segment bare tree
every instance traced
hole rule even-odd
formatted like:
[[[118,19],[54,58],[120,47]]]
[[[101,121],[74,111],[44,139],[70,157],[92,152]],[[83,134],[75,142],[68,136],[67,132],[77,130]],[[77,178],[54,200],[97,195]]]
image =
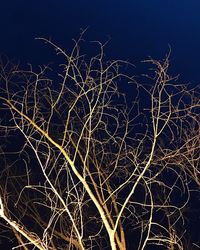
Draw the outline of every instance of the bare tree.
[[[186,219],[184,213],[188,206],[192,192],[199,187],[199,144],[200,140],[199,117],[199,89],[177,83],[177,77],[172,77],[168,74],[169,54],[162,62],[151,59],[144,62],[153,67],[148,75],[143,76],[139,80],[131,75],[133,71],[133,65],[119,60],[106,62],[104,55],[104,44],[96,43],[99,50],[96,56],[90,58],[82,54],[80,48],[82,37],[76,43],[70,54],[49,40],[41,39],[54,48],[61,61],[58,66],[43,66],[36,70],[30,65],[27,70],[22,70],[14,64],[2,61],[0,74],[1,97],[0,115],[1,115],[0,134],[2,139],[1,156],[1,181],[0,212],[2,227],[2,237],[10,229],[18,243],[13,249],[102,249],[147,249],[152,245],[171,250],[184,249],[186,236],[185,227]],[[125,84],[129,81],[132,99],[131,105],[127,104],[127,98],[118,91],[119,83]]]

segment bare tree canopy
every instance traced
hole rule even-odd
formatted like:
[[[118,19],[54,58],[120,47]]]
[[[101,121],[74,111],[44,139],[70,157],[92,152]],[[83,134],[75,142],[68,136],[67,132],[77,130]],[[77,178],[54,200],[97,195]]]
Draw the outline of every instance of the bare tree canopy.
[[[151,70],[139,78],[133,77],[135,70],[131,63],[119,60],[107,62],[104,55],[104,44],[96,42],[98,53],[91,57],[81,53],[82,36],[69,54],[50,40],[40,39],[54,48],[60,60],[58,65],[42,66],[35,70],[31,65],[23,71],[19,66],[2,57],[0,65],[0,124],[1,146],[0,211],[2,237],[15,238],[15,249],[38,249],[42,250],[71,249],[142,249],[185,249],[190,239],[190,233],[187,229],[188,223],[186,213],[194,193],[198,197],[200,182],[199,178],[200,112],[199,87],[192,88],[188,85],[178,83],[177,77],[171,77],[168,72],[169,64],[169,54],[162,62],[150,58],[145,62]],[[119,91],[120,84],[129,84],[131,88],[131,104],[127,101],[127,97]],[[198,242],[192,241],[188,249],[199,249]]]

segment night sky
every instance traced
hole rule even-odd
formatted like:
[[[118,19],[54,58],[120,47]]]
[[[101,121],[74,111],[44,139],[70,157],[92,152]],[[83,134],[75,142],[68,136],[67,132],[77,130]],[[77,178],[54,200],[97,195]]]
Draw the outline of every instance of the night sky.
[[[180,75],[180,80],[196,84],[200,82],[199,72],[200,42],[200,1],[196,0],[167,0],[163,1],[157,0],[142,0],[138,1],[132,0],[123,1],[115,0],[111,0],[91,1],[87,0],[74,1],[62,0],[58,1],[52,0],[40,0],[30,1],[21,0],[17,1],[2,1],[1,8],[0,22],[1,26],[0,52],[5,54],[24,63],[28,63],[39,64],[48,63],[52,56],[51,51],[33,38],[40,37],[50,38],[63,47],[68,48],[72,38],[78,38],[81,29],[89,28],[84,38],[88,40],[98,40],[102,42],[109,41],[106,52],[108,57],[112,59],[121,59],[128,60],[136,64],[150,56],[156,59],[162,59],[169,50],[169,44],[172,50],[171,56],[172,72]]]
[[[0,48],[0,54],[5,54],[10,58],[20,62],[23,65],[30,63],[34,65],[46,64],[54,60],[55,53],[48,46],[34,38],[40,37],[49,38],[61,47],[71,50],[72,46],[72,38],[78,39],[81,29],[87,29],[84,37],[86,41],[98,40],[102,42],[109,41],[106,47],[106,55],[108,59],[120,59],[127,60],[138,66],[138,72],[136,66],[134,74],[140,74],[142,68],[139,63],[150,56],[156,59],[163,59],[171,47],[171,70],[172,74],[180,74],[179,81],[196,85],[200,83],[200,65],[199,61],[200,55],[200,0],[106,0],[97,1],[81,0],[36,0],[32,1],[22,0],[1,1],[0,10],[0,23],[1,27]]]

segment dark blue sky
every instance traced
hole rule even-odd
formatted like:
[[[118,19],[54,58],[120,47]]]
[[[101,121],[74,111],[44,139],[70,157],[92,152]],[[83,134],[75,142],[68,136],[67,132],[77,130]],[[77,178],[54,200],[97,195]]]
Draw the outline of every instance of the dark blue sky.
[[[34,40],[35,37],[50,37],[59,44],[67,48],[71,46],[70,42],[72,38],[77,38],[81,28],[90,27],[85,37],[87,40],[95,40],[106,41],[110,36],[111,40],[107,48],[107,55],[113,59],[127,59],[132,62],[136,63],[144,59],[149,55],[158,59],[162,59],[168,50],[168,44],[170,44],[172,49],[171,59],[173,72],[181,74],[181,80],[198,84],[200,81],[200,66],[199,62],[200,54],[200,0],[194,0],[118,0],[78,0],[36,0],[32,1],[22,0],[10,0],[1,3],[1,11],[0,20],[1,28],[0,53],[6,53],[10,58],[20,59],[20,61],[40,64],[48,62],[49,58],[50,49],[47,50],[39,41]]]
[[[78,38],[81,29],[89,28],[85,36],[85,40],[98,40],[104,42],[110,38],[106,51],[107,57],[111,59],[121,59],[128,60],[137,65],[143,60],[150,56],[156,59],[162,59],[169,50],[169,44],[171,47],[171,69],[174,74],[180,74],[180,82],[200,84],[200,0],[6,0],[2,0],[0,7],[0,23],[1,27],[0,46],[0,54],[6,54],[10,58],[19,59],[22,63],[43,64],[55,60],[51,49],[34,38],[39,37],[51,38],[59,45],[64,47],[70,50],[72,43],[72,38]],[[138,65],[134,73],[136,76],[141,69]]]

